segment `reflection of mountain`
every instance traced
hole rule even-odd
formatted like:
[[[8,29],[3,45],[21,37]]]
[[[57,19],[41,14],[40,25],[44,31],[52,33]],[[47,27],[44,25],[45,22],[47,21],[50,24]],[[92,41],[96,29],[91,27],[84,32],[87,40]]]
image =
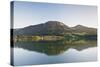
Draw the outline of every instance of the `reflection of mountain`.
[[[69,27],[63,23],[58,21],[48,21],[48,22],[41,24],[33,25],[26,27],[18,29],[14,29],[14,35],[63,35],[67,34],[71,33],[69,34],[74,33],[78,33],[91,34],[96,35],[97,33],[97,29],[93,28],[89,28],[81,25],[78,25],[74,27]]]
[[[79,51],[80,51],[87,48],[91,47],[95,47],[97,43],[95,42],[97,41],[87,41],[82,40],[78,41],[61,41],[57,42],[59,41],[55,42],[17,42],[15,43],[15,47],[22,48],[30,51],[34,51],[42,53],[49,55],[58,55],[62,53],[71,48],[73,48]]]

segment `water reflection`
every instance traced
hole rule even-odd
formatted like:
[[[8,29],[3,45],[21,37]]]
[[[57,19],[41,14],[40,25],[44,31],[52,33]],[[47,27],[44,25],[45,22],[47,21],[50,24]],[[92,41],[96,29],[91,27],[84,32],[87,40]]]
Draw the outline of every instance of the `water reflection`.
[[[49,56],[54,55],[58,55],[63,53],[69,49],[72,48],[77,50],[80,51],[84,49],[87,49],[88,48],[97,46],[97,44],[96,40],[84,40],[70,41],[62,40],[64,41],[45,41],[35,42],[29,41],[31,42],[24,42],[26,41],[22,42],[15,42],[14,46],[16,47],[25,49],[29,51],[33,51],[41,53],[43,53]]]

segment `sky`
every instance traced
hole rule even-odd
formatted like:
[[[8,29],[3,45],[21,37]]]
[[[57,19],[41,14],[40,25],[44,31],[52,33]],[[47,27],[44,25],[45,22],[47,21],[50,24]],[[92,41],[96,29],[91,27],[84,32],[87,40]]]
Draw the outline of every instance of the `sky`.
[[[14,4],[14,12],[13,16],[14,22],[13,21],[14,25],[14,28],[22,28],[30,25],[34,25],[44,23],[48,21],[58,21],[62,22],[70,27],[72,27],[78,25],[83,25],[85,26],[97,28],[98,25],[97,8],[96,6],[78,5],[64,4],[59,4],[47,3],[43,3],[29,2],[15,1]]]

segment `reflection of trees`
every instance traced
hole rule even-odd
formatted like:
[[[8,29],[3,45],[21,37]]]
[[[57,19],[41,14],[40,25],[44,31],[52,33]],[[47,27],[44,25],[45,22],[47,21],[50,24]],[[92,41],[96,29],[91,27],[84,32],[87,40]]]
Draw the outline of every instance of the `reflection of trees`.
[[[88,41],[83,40],[80,40],[76,41],[56,41],[50,42],[52,41],[45,42],[47,41],[35,42],[17,42],[13,45],[16,47],[17,47],[25,49],[32,51],[34,51],[47,54],[48,55],[58,55],[62,53],[70,48],[73,48],[78,50],[79,51],[80,51],[87,48],[91,47],[95,47],[97,43],[95,42],[97,41],[91,40],[93,41],[87,40]]]

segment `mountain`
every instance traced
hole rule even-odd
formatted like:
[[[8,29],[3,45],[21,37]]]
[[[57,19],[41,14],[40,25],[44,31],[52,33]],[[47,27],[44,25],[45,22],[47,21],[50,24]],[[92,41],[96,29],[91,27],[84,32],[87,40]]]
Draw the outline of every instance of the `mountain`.
[[[80,25],[78,25],[74,27],[71,28],[74,30],[74,34],[75,32],[77,33],[81,33],[84,32],[82,33],[93,34],[97,34],[97,29],[96,28],[92,28]]]
[[[95,28],[91,28],[80,25],[78,25],[74,27],[70,27],[61,22],[57,21],[48,21],[48,22],[40,24],[34,25],[33,25],[26,27],[18,29],[14,29],[14,35],[63,35],[73,33],[80,33],[93,34],[97,34],[97,29]]]

